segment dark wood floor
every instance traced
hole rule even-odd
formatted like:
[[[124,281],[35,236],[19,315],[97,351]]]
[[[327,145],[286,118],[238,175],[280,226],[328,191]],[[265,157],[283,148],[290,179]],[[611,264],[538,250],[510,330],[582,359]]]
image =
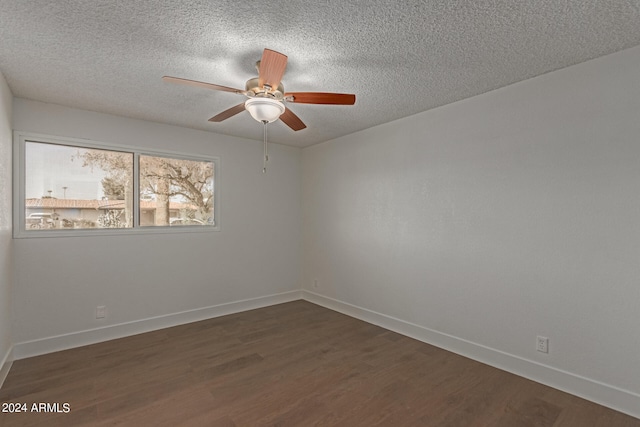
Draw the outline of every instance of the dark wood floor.
[[[179,426],[505,426],[640,426],[639,420],[570,395],[306,302],[293,302],[14,362],[0,394],[0,402],[27,403],[29,410],[34,402],[69,404],[69,413],[0,413],[0,426],[74,426],[78,425]]]

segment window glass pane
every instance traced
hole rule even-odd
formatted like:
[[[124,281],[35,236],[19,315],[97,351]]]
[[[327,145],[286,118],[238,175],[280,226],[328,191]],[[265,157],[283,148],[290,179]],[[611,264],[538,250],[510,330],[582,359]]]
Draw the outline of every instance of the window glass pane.
[[[139,169],[140,197],[140,226],[215,226],[213,199],[214,193],[214,165],[212,161],[178,159],[145,155],[140,155]]]
[[[27,141],[25,145],[25,230],[50,229],[66,229],[129,228],[133,226],[132,212],[133,200],[133,154],[124,152],[83,148],[56,144]]]

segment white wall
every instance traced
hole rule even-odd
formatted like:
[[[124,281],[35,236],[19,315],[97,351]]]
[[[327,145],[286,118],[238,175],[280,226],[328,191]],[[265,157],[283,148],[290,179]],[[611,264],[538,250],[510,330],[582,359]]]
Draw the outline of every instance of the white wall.
[[[11,303],[12,277],[12,184],[12,134],[11,129],[12,107],[12,94],[3,76],[0,72],[0,387],[10,366],[12,344],[11,335],[11,314],[12,310]]]
[[[303,150],[303,223],[304,257],[303,282],[309,299],[402,330],[460,352],[640,416],[640,284],[640,83],[640,48],[635,48],[545,75],[486,94],[311,147]],[[537,353],[534,346],[537,334],[550,337],[550,354]]]
[[[301,192],[300,149],[271,144],[269,172],[262,175],[262,144],[258,142],[160,124],[74,109],[16,98],[14,102],[14,130],[77,138],[85,138],[96,141],[215,156],[220,157],[220,173],[216,188],[220,195],[220,232],[143,235],[15,239],[14,337],[16,358],[142,331],[299,297],[301,263],[300,208]],[[107,305],[107,320],[95,320],[95,308],[100,305]],[[261,135],[261,127],[256,123],[256,135]],[[115,327],[95,331],[106,326]]]

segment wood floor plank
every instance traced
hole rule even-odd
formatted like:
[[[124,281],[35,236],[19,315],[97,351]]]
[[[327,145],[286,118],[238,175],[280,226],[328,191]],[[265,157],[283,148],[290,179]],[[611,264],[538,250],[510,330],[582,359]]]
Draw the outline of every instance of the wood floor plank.
[[[565,426],[640,427],[640,420],[483,364],[304,301],[296,301],[59,352],[14,362],[0,393],[0,402],[61,402],[70,403],[70,413],[0,413],[0,426],[204,426],[234,427],[241,426],[479,426],[510,427],[531,426],[554,427]]]

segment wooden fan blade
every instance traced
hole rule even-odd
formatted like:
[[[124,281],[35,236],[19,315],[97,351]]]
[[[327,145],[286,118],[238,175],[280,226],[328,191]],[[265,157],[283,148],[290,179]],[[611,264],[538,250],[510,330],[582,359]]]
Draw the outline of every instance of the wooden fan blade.
[[[221,122],[245,110],[245,104],[241,103],[224,111],[209,119],[210,122]]]
[[[286,68],[287,62],[287,56],[278,52],[268,49],[264,49],[259,68],[259,87],[261,88],[266,84],[267,84],[274,89],[278,88]]]
[[[288,126],[295,131],[301,130],[307,127],[306,126],[297,115],[296,115],[288,108],[286,108],[284,113],[280,116],[280,120],[281,120]]]
[[[297,103],[318,104],[345,105],[351,105],[355,104],[355,95],[353,94],[330,93],[314,92],[291,92],[285,94],[285,98],[289,97],[293,97],[293,102]]]
[[[221,91],[231,92],[241,94],[245,92],[242,90],[236,89],[224,86],[208,83],[174,77],[168,76],[163,76],[162,78],[165,82],[174,83],[192,86],[199,87]]]

